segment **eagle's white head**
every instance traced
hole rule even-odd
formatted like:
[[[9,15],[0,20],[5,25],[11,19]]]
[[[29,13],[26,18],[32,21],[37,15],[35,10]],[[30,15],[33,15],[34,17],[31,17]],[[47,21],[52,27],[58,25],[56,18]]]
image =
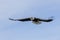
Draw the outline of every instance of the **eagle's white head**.
[[[30,17],[31,21],[35,19],[35,17]]]

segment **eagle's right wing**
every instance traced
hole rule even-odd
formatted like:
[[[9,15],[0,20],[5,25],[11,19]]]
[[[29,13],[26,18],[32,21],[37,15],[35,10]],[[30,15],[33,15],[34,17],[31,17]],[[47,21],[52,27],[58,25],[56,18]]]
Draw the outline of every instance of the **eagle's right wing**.
[[[40,19],[38,18],[39,21],[48,22],[49,22],[53,21],[54,17],[52,15],[50,18],[46,19]]]
[[[52,19],[48,19],[46,20],[41,20],[45,22],[50,22],[54,20]]]
[[[31,19],[30,18],[18,19],[13,19],[9,18],[9,20],[18,21],[31,21]]]
[[[50,22],[54,20],[52,19],[39,19],[39,21],[48,22]]]

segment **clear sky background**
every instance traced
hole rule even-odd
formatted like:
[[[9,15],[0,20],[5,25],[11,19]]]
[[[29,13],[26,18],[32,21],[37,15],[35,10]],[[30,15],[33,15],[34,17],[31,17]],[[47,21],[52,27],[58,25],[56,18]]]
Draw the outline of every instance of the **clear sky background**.
[[[60,40],[60,0],[0,0],[0,40]],[[36,25],[30,22],[22,22],[24,23],[15,21],[10,21],[9,18],[21,18],[30,17],[34,16],[32,17],[44,18],[48,18],[52,16],[54,16],[54,21],[49,23],[43,23],[39,25]]]

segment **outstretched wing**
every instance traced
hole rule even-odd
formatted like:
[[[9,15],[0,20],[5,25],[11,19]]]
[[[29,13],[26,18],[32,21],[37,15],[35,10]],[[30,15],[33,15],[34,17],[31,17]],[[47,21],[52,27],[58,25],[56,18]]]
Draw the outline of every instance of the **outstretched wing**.
[[[52,19],[39,19],[39,21],[48,22],[50,22],[54,20]]]
[[[13,19],[9,18],[9,20],[18,21],[31,21],[31,19],[30,18],[18,19]]]

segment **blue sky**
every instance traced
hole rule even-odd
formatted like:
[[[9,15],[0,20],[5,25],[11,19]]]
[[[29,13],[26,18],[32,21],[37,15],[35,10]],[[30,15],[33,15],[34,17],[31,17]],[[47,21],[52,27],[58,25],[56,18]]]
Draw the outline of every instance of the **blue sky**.
[[[0,40],[60,40],[60,10],[59,12],[60,8],[60,0],[0,0]],[[52,16],[54,16],[54,21],[49,23],[43,23],[39,25],[36,25],[30,22],[25,22],[25,23],[13,21],[11,21],[7,18],[20,18],[31,17],[34,16],[32,17],[44,18],[48,18]]]

